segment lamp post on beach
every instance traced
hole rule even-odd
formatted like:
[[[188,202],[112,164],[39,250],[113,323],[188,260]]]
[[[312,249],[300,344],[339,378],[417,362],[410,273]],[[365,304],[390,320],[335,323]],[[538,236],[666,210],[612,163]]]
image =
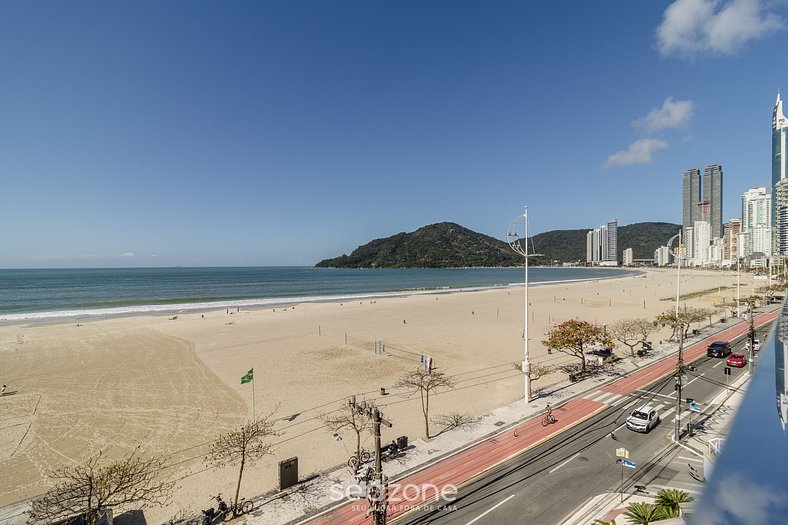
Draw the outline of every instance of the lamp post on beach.
[[[524,329],[523,333],[524,343],[524,358],[522,362],[522,370],[524,377],[524,398],[526,403],[530,402],[531,398],[530,375],[530,368],[528,334],[529,301],[528,300],[528,258],[542,254],[528,254],[528,217],[527,206],[525,206],[523,215],[514,219],[510,225],[507,236],[511,248],[517,253],[523,255],[524,259],[524,288],[525,292]]]
[[[680,230],[679,233],[668,240],[667,245],[668,250],[676,260],[677,270],[676,299],[675,310],[675,321],[676,325],[679,329],[679,341],[677,361],[677,366],[675,376],[675,387],[677,392],[676,403],[675,425],[674,429],[675,435],[675,442],[679,441],[681,426],[680,420],[681,408],[681,398],[682,383],[684,375],[683,350],[684,329],[683,324],[679,322],[680,294],[680,274],[681,260],[685,255],[685,248],[682,242],[682,234]],[[677,238],[678,240],[675,250],[670,247]]]

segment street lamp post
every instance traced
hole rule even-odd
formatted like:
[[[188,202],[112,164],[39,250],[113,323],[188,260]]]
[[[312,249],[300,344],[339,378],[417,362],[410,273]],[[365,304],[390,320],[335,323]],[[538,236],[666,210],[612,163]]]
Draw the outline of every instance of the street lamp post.
[[[528,337],[529,308],[528,291],[528,258],[539,254],[528,254],[528,217],[527,206],[525,206],[523,215],[514,219],[510,225],[508,233],[508,241],[512,249],[524,257],[524,298],[524,329],[523,333],[524,343],[524,357],[522,363],[522,370],[524,377],[524,398],[526,403],[530,403],[531,397],[529,348]],[[519,234],[522,229],[522,236]]]
[[[683,324],[679,323],[680,291],[680,274],[681,260],[684,255],[684,247],[682,243],[682,235],[680,230],[678,234],[670,238],[667,244],[668,249],[676,260],[677,268],[676,302],[675,309],[675,322],[679,332],[679,341],[677,361],[677,366],[675,376],[676,393],[677,395],[676,402],[675,429],[675,441],[678,442],[680,437],[681,423],[680,417],[681,413],[681,396],[684,367],[683,358],[683,347],[684,331]],[[679,239],[675,251],[670,248],[675,239]]]

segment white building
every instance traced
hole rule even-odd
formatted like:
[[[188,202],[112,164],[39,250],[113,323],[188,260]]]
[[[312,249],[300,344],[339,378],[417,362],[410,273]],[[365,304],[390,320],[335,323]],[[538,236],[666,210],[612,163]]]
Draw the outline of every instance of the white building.
[[[655,250],[654,255],[654,262],[656,266],[664,266],[669,265],[672,261],[672,256],[667,246],[661,246]]]
[[[608,221],[607,225],[591,230],[587,234],[587,255],[586,262],[592,265],[613,266],[617,266],[618,262],[617,253],[617,220]]]
[[[626,266],[632,266],[634,263],[634,253],[632,248],[628,248],[623,251],[623,265]]]
[[[695,266],[704,266],[709,265],[710,261],[711,231],[711,226],[709,222],[705,221],[695,221],[693,227],[693,255],[692,259]]]
[[[741,231],[744,235],[744,256],[750,258],[755,254],[762,254],[767,257],[771,256],[772,244],[772,230],[771,226],[772,214],[772,199],[764,187],[748,189],[742,196],[742,216]]]

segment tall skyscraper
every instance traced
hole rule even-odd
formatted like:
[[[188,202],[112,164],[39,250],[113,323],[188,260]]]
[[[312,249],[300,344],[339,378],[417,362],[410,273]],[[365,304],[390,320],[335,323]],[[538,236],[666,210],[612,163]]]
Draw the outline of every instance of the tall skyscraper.
[[[780,247],[780,241],[788,236],[785,231],[788,225],[779,223],[779,216],[781,212],[788,204],[781,197],[786,193],[779,191],[778,184],[788,177],[788,162],[785,157],[788,153],[788,119],[783,115],[782,102],[779,91],[773,112],[772,129],[772,192],[776,198],[772,210],[772,220],[773,254],[787,255],[788,247]]]
[[[685,236],[688,228],[691,228],[696,219],[697,205],[701,198],[701,180],[699,168],[692,168],[684,172],[683,187],[683,217],[682,224]]]
[[[587,263],[594,265],[601,265],[610,266],[617,265],[618,261],[617,254],[617,220],[608,221],[607,225],[591,230],[587,234]]]
[[[723,188],[723,173],[721,165],[717,164],[706,165],[703,180],[703,193],[702,198],[709,203],[709,215],[708,220],[710,224],[710,233],[712,239],[722,237],[722,210]]]
[[[618,263],[617,227],[617,218],[607,222],[607,252],[604,260]]]
[[[745,243],[742,251],[746,257],[750,257],[754,254],[761,253],[768,257],[771,253],[772,245],[772,229],[770,225],[772,216],[772,199],[764,187],[748,189],[742,196],[741,229]]]

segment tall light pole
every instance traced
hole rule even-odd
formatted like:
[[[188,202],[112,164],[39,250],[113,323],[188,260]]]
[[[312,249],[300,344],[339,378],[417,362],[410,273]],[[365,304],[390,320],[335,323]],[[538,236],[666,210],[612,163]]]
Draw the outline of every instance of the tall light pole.
[[[528,217],[527,206],[525,206],[523,215],[514,219],[510,225],[507,237],[511,248],[517,253],[523,255],[524,259],[524,291],[525,289],[524,328],[523,334],[524,342],[524,358],[522,364],[522,370],[524,377],[524,398],[526,403],[530,403],[531,397],[529,348],[528,338],[529,307],[528,292],[528,258],[539,254],[528,254]]]
[[[740,304],[740,273],[741,257],[737,257],[737,295],[736,299],[737,303],[736,312],[737,314],[737,318],[741,319]]]
[[[675,259],[677,266],[677,284],[676,288],[675,325],[679,331],[679,341],[676,374],[675,372],[676,403],[675,428],[675,441],[678,442],[680,437],[681,423],[680,424],[682,383],[684,370],[683,355],[682,356],[684,333],[683,323],[679,323],[680,283],[680,274],[681,260],[684,255],[684,247],[682,243],[682,235],[680,230],[678,234],[670,238],[667,244],[668,249]],[[675,250],[670,249],[674,239],[679,239]]]

